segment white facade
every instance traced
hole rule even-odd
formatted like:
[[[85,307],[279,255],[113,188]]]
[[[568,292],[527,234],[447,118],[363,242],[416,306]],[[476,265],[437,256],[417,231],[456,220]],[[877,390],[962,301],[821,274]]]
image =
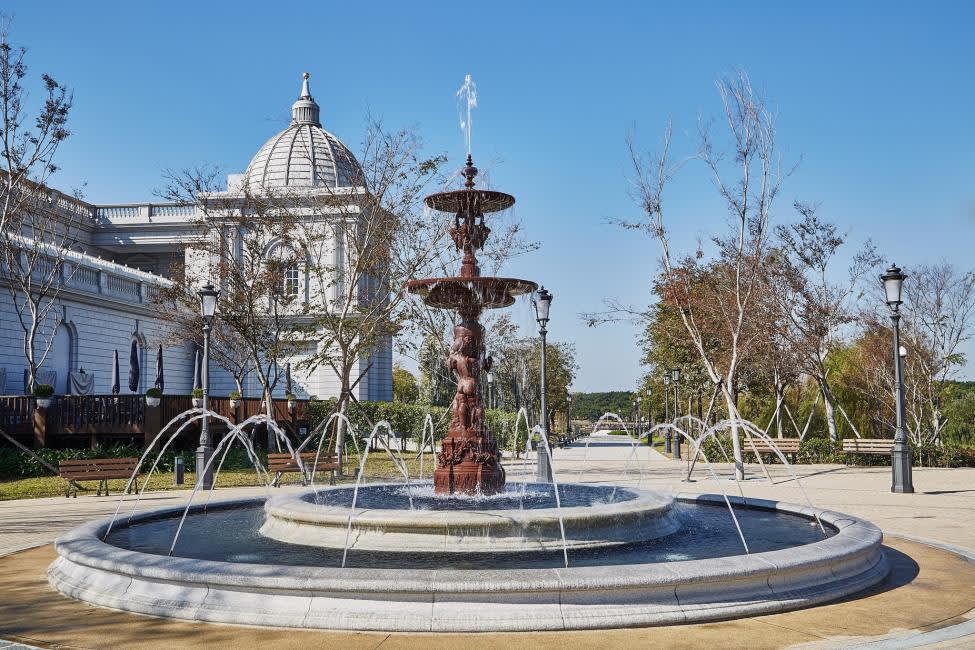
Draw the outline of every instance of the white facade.
[[[198,206],[146,204],[126,205],[92,205],[51,190],[52,211],[70,211],[74,221],[82,220],[82,237],[68,261],[70,272],[44,332],[45,339],[54,331],[52,348],[40,372],[55,372],[56,394],[68,392],[68,373],[94,373],[96,395],[110,392],[113,352],[118,351],[122,393],[128,393],[127,378],[131,341],[138,340],[142,377],[139,393],[154,383],[157,347],[163,345],[166,393],[187,394],[192,388],[194,344],[172,345],[172,324],[164,319],[152,300],[177,263],[184,263],[188,269],[200,264],[191,247],[199,233],[196,224],[201,215]],[[320,127],[318,106],[309,94],[307,74],[301,96],[292,108],[293,123],[262,146],[244,173],[228,177],[228,191],[209,196],[210,200],[233,202],[243,186],[260,186],[269,191],[282,191],[300,202],[304,196],[320,201],[324,191],[337,198],[364,190],[350,186],[359,165],[343,143]],[[0,394],[20,394],[23,390],[23,335],[8,291],[0,289],[0,377]],[[359,372],[368,371],[353,391],[360,400],[392,400],[392,344],[389,340],[369,358],[359,361]],[[300,364],[320,344],[309,335],[303,345],[305,351],[291,358],[293,386],[298,397],[313,395],[323,398],[338,396],[339,380],[326,366],[307,373]],[[327,236],[332,227],[319,210],[305,228],[320,235],[321,254],[340,260],[345,252],[341,241]],[[236,388],[232,377],[212,362],[210,368],[211,395],[225,395]],[[295,278],[304,302],[314,299],[322,289],[303,276]],[[254,372],[245,383],[245,396],[260,396],[260,385]],[[356,212],[351,202],[336,209],[336,219],[347,219]],[[284,395],[284,380],[278,382],[277,396]],[[341,278],[327,290],[336,292]]]

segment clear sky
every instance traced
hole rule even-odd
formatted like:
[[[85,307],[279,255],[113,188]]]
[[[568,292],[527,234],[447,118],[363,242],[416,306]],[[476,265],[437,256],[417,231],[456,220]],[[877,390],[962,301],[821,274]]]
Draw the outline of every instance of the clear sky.
[[[691,153],[698,115],[713,116],[720,109],[713,79],[742,67],[778,110],[778,136],[786,156],[803,161],[783,190],[776,219],[790,220],[792,200],[820,201],[824,215],[847,229],[854,241],[872,238],[887,259],[906,265],[945,259],[961,267],[975,267],[975,37],[975,2],[661,3],[405,2],[47,2],[6,0],[2,7],[15,15],[14,35],[30,49],[31,73],[47,72],[76,89],[71,138],[62,151],[57,186],[67,189],[86,183],[85,196],[95,202],[151,201],[164,169],[215,163],[229,172],[242,171],[264,140],[286,126],[303,70],[312,73],[312,93],[321,106],[323,125],[357,150],[367,111],[392,126],[416,126],[432,153],[447,153],[458,167],[464,150],[453,94],[469,72],[480,90],[472,137],[476,163],[491,174],[493,185],[517,196],[517,215],[542,249],[511,264],[510,273],[541,282],[553,291],[551,337],[575,341],[581,366],[576,390],[630,389],[640,373],[634,327],[625,324],[588,329],[578,313],[599,308],[604,296],[644,305],[658,256],[655,242],[605,225],[606,218],[637,216],[627,192],[626,132],[634,126],[648,148],[657,141],[667,119],[673,118],[677,153]],[[724,218],[706,174],[692,164],[672,189],[669,212],[680,247],[715,230]],[[514,307],[519,322],[531,322],[527,305]],[[975,362],[963,374],[975,378]]]

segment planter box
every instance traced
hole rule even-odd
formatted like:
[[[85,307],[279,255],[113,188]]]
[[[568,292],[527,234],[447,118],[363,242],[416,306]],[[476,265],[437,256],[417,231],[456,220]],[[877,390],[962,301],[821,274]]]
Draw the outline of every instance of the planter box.
[[[43,398],[39,397],[35,398],[37,407],[46,409],[50,407],[53,402],[53,397],[49,397]]]
[[[192,398],[191,401],[193,407],[198,408],[202,408],[203,404],[203,399],[201,398]]]
[[[161,397],[151,397],[147,396],[145,399],[147,406],[152,407],[157,407],[161,404]]]

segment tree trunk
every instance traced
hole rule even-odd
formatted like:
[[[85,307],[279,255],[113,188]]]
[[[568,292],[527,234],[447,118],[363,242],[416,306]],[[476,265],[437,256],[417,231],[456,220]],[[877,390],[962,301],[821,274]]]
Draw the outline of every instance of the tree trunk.
[[[782,408],[784,404],[785,394],[785,385],[778,381],[775,386],[776,399],[776,403],[774,416],[776,425],[777,437],[781,439],[783,434]]]
[[[833,401],[834,399],[824,377],[818,377],[817,380],[819,384],[823,398],[829,434],[829,440],[835,444],[838,440],[838,435],[836,423],[835,407]]]
[[[265,413],[268,420],[267,429],[267,446],[268,452],[275,448],[279,454],[281,450],[280,443],[271,424],[274,420],[273,397],[271,390],[268,384],[264,382],[262,393],[262,397],[264,404]]]
[[[736,405],[736,400],[730,391],[726,389],[724,393],[726,404],[732,424],[730,430],[735,468],[735,475],[738,480],[744,480],[745,476],[741,447],[739,439],[739,428],[736,421],[740,418]]]
[[[345,440],[346,433],[345,418],[336,418],[336,438],[335,447],[336,461],[339,467],[338,472],[338,476],[344,476],[344,464],[346,447]],[[347,407],[351,390],[348,376],[348,372],[343,371],[341,380],[342,388],[337,406],[337,411],[345,415],[347,411]]]

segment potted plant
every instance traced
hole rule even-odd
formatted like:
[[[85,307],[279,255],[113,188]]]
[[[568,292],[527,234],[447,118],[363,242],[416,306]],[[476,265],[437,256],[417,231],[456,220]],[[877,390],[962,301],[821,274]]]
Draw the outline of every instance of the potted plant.
[[[294,411],[296,404],[296,396],[292,393],[286,393],[287,404],[289,411]]]
[[[202,388],[193,388],[191,393],[192,399],[192,403],[193,407],[197,408],[201,408],[203,406],[203,402],[204,392]]]
[[[230,392],[228,396],[229,400],[230,408],[235,409],[239,406],[240,400],[242,396],[240,391],[236,390]]]
[[[53,386],[46,384],[36,384],[33,390],[33,394],[35,398],[37,407],[46,409],[49,408],[53,400],[54,389]]]
[[[157,407],[161,404],[162,391],[156,387],[147,388],[145,395],[145,400],[148,407]]]

